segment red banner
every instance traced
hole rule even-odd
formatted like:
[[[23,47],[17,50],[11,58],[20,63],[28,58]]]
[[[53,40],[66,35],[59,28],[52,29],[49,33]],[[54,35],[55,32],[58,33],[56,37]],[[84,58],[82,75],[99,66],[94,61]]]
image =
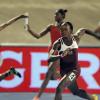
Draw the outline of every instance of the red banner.
[[[21,73],[22,77],[23,78],[19,78],[16,76],[10,76],[4,80],[0,82],[0,91],[3,92],[36,92],[38,91],[40,87],[42,82],[43,82],[44,76],[48,68],[47,67],[48,52],[48,48],[47,47],[35,46],[4,46],[0,47],[0,57],[3,62],[1,63],[0,64],[0,73],[2,73],[6,71],[12,67],[10,66],[12,66]],[[79,48],[79,52],[78,57],[79,55],[79,61],[81,68],[81,74],[79,78],[78,79],[78,83],[79,87],[83,88],[87,91],[91,93],[100,93],[100,50],[99,46],[98,48],[90,47],[92,48],[87,47],[81,48]],[[47,92],[55,92],[55,87],[56,89],[58,82],[59,84],[59,80],[55,81],[50,81],[46,90],[44,91]],[[68,92],[67,88],[64,92]]]

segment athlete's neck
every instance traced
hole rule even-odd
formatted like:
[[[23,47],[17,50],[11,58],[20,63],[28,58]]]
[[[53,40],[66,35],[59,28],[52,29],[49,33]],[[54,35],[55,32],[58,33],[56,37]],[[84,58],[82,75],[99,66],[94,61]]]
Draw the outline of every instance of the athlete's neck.
[[[64,21],[58,21],[60,22],[56,22],[56,26],[60,27],[63,22]]]
[[[63,40],[66,45],[71,45],[72,43],[72,36],[70,35],[69,37],[67,36],[62,37]]]

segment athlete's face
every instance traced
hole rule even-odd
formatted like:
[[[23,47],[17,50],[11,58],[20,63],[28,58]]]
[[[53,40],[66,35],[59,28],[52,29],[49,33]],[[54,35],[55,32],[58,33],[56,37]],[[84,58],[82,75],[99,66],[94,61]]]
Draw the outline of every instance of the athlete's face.
[[[71,35],[71,32],[69,30],[69,26],[64,24],[64,25],[61,26],[61,29],[62,37],[67,37]]]
[[[62,14],[58,12],[56,12],[55,15],[55,21],[59,22],[63,20],[64,19]]]

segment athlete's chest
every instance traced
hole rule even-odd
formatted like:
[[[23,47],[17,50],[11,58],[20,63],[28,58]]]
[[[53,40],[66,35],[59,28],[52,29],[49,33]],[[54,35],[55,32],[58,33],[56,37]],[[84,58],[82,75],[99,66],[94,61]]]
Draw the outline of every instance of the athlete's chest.
[[[61,33],[59,28],[55,26],[52,26],[50,30],[50,34],[51,42],[53,43],[58,39],[61,37]]]
[[[63,39],[59,40],[62,41],[60,43],[60,47],[59,51],[64,51],[70,49],[70,51],[73,49],[77,49],[78,47],[78,46],[75,40],[72,40],[70,44],[68,44],[68,45],[64,43]]]

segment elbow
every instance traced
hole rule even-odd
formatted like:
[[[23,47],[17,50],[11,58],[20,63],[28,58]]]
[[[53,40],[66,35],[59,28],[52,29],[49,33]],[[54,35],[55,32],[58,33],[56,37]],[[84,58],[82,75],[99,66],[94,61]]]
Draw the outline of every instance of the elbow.
[[[34,36],[32,33],[31,35],[37,39],[41,38],[38,36]]]
[[[37,39],[39,39],[43,36],[41,34],[37,34]]]
[[[36,39],[40,39],[40,36],[37,36]]]
[[[48,63],[52,62],[52,58],[50,54],[49,56],[48,61]]]
[[[53,60],[54,59],[50,58],[48,59],[48,63],[53,62]]]

